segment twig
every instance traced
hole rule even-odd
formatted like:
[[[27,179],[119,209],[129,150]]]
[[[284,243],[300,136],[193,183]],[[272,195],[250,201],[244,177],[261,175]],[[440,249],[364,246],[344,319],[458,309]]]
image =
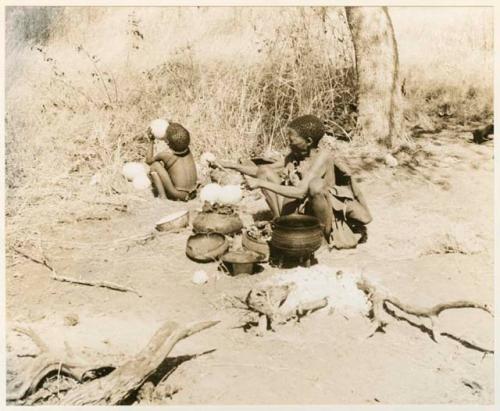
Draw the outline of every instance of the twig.
[[[493,313],[487,304],[482,304],[474,302],[461,300],[447,303],[438,304],[429,308],[422,308],[416,307],[403,303],[398,299],[381,290],[377,290],[375,286],[369,283],[366,279],[363,279],[358,282],[358,288],[372,296],[377,295],[386,302],[390,303],[406,313],[420,317],[431,317],[439,315],[443,311],[447,309],[470,308],[476,308],[487,312],[493,316]]]
[[[57,397],[59,397],[60,389],[61,374],[62,362],[60,362],[59,365],[57,375]]]
[[[494,316],[492,311],[487,304],[481,304],[474,302],[461,300],[447,303],[443,303],[435,305],[429,308],[424,308],[416,307],[403,303],[395,297],[389,295],[385,290],[379,290],[364,277],[357,284],[358,288],[367,294],[368,298],[372,304],[372,317],[376,327],[372,335],[376,332],[384,332],[384,329],[388,322],[389,315],[399,320],[403,320],[429,334],[433,340],[437,342],[443,336],[456,340],[466,347],[472,349],[486,353],[492,353],[495,351],[485,348],[483,348],[474,343],[469,342],[462,338],[458,337],[446,332],[442,332],[439,326],[439,314],[445,310],[450,309],[477,308],[484,311]],[[398,316],[389,306],[390,304],[407,314],[419,317],[424,317],[429,319],[431,323],[430,327],[422,324],[422,325],[417,324],[404,317]]]
[[[13,250],[20,255],[30,260],[35,263],[42,265],[49,269],[50,271],[54,272],[54,270],[47,262],[45,258],[44,259],[43,261],[36,259],[21,251],[14,247],[12,247]]]
[[[327,122],[332,124],[341,130],[349,141],[353,140],[352,139],[352,137],[348,134],[344,128],[332,120],[328,120]]]
[[[489,354],[494,354],[494,350],[483,348],[477,344],[477,343],[465,340],[461,338],[445,332],[442,332],[440,335],[445,336],[458,342],[467,348],[473,349],[484,353],[484,355]]]
[[[143,297],[137,290],[130,288],[114,283],[103,281],[89,281],[62,276],[59,276],[51,265],[49,265],[45,257],[44,257],[43,261],[34,258],[22,252],[15,248],[13,248],[16,252],[28,259],[38,264],[42,265],[48,269],[52,272],[51,279],[62,282],[67,282],[81,285],[92,286],[100,287],[122,292],[130,292],[134,293],[140,297]]]
[[[105,93],[107,98],[110,105],[113,104],[111,97],[105,82],[104,79],[104,75],[97,64],[96,58],[95,57],[97,56],[91,56],[90,54],[85,48],[81,47],[81,49],[87,57],[91,62],[96,72],[98,80],[99,80]]]
[[[390,303],[406,313],[420,317],[432,317],[437,316],[443,311],[447,309],[474,308],[482,310],[488,313],[493,316],[491,309],[489,308],[487,304],[482,304],[474,302],[461,300],[447,303],[442,303],[426,309],[422,308],[413,307],[409,305],[401,303],[401,302],[394,298],[391,300],[387,298],[386,302]]]
[[[66,282],[76,284],[88,286],[93,286],[100,287],[122,292],[130,292],[134,293],[140,297],[143,297],[137,290],[119,285],[114,283],[103,281],[89,281],[61,276],[54,274],[51,277],[51,279],[62,282]]]

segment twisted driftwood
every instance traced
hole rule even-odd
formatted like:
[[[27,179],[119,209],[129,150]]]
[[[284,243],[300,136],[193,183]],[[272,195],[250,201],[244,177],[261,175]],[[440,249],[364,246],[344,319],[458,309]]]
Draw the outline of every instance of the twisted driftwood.
[[[384,329],[393,318],[404,320],[428,333],[434,341],[438,342],[442,335],[460,342],[468,348],[474,349],[482,352],[491,354],[495,351],[480,346],[476,344],[446,332],[442,332],[439,325],[439,314],[444,311],[450,309],[475,308],[486,312],[493,316],[491,308],[486,304],[482,304],[470,301],[461,300],[447,303],[441,303],[429,308],[421,308],[412,306],[402,302],[394,296],[389,295],[387,291],[379,289],[365,278],[361,278],[357,283],[358,288],[367,294],[368,299],[372,302],[372,320],[376,327],[372,335],[376,332],[384,332]],[[391,307],[395,307],[407,314],[422,318],[423,317],[430,320],[430,327],[422,324],[417,324],[403,317],[399,317]]]
[[[65,359],[51,351],[47,345],[32,329],[17,327],[14,330],[29,337],[39,349],[39,352],[22,379],[22,383],[12,392],[8,394],[7,401],[21,401],[35,392],[40,386],[42,382],[47,376],[55,374],[67,376],[81,383],[88,380],[96,377],[115,367],[109,364],[96,365],[90,366],[73,361],[69,352]]]
[[[67,394],[59,404],[63,405],[116,405],[121,403],[140,388],[157,369],[162,363],[178,341],[198,332],[216,325],[219,321],[208,321],[180,327],[176,322],[166,322],[160,327],[145,348],[133,358],[104,377],[79,386]]]
[[[429,334],[434,341],[438,342],[440,338],[444,336],[459,342],[467,348],[473,349],[488,354],[493,354],[493,350],[482,347],[478,344],[441,330],[439,324],[439,314],[448,309],[454,309],[473,308],[482,310],[493,316],[492,310],[488,305],[464,300],[438,304],[429,308],[420,308],[404,303],[384,290],[375,286],[365,278],[357,280],[357,287],[365,293],[372,305],[371,314],[372,321],[375,325],[374,331],[369,335],[371,336],[378,332],[383,332],[388,323],[394,319],[403,320]],[[297,318],[327,306],[327,299],[325,298],[303,304],[295,305],[286,304],[288,296],[296,284],[289,284],[261,286],[251,289],[245,299],[240,301],[244,308],[258,314],[258,333],[262,334],[268,329],[274,329],[274,325],[285,322],[292,318]],[[394,309],[394,307],[409,315],[430,320],[430,326],[416,323],[407,318],[399,316]]]
[[[90,366],[71,362],[70,357],[62,359],[57,357],[40,338],[30,329],[17,328],[15,330],[29,336],[41,351],[25,374],[22,385],[7,397],[8,401],[21,401],[35,392],[49,375],[58,374],[67,376],[81,383],[75,388],[70,390],[62,399],[59,404],[64,405],[114,405],[119,404],[137,392],[141,387],[157,370],[164,361],[177,342],[193,334],[216,325],[218,321],[201,322],[181,327],[177,323],[168,321],[164,323],[156,332],[145,348],[134,357],[119,367],[107,364],[106,365]]]

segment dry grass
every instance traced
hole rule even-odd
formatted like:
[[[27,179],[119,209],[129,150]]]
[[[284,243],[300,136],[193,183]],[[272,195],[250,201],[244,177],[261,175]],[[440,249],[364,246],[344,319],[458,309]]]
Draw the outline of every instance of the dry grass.
[[[166,117],[179,121],[191,131],[195,155],[207,149],[221,156],[238,157],[270,147],[283,147],[282,127],[292,116],[312,112],[324,118],[333,133],[343,135],[338,125],[350,132],[356,121],[355,81],[353,74],[353,52],[342,8],[75,8],[39,10],[11,9],[7,12],[6,107],[6,169],[8,242],[24,243],[58,220],[107,211],[96,204],[110,199],[126,204],[131,193],[119,172],[123,162],[142,159],[146,149],[145,130],[151,118]],[[488,12],[460,13],[462,22],[453,25],[451,18],[432,17],[434,23],[423,32],[419,25],[406,23],[419,15],[414,11],[393,9],[392,14],[398,39],[409,104],[407,116],[414,123],[432,125],[435,114],[446,104],[451,104],[455,117],[462,123],[489,115],[492,110],[492,20]],[[340,145],[338,150],[359,155],[359,147]],[[90,187],[89,181],[97,172],[102,177],[99,184]],[[373,147],[364,147],[365,157],[373,158]]]
[[[390,10],[398,42],[401,72],[402,78],[406,79],[405,86],[410,104],[409,116],[413,122],[425,128],[432,128],[432,120],[440,117],[466,126],[472,122],[491,120],[493,113],[493,9],[489,7],[434,7],[430,8],[416,7],[395,7]]]
[[[472,225],[457,224],[448,228],[448,230],[444,232],[431,237],[421,253],[421,255],[438,254],[450,254],[454,253],[470,255],[471,254],[477,254],[485,251],[487,248],[486,242],[480,235],[476,234],[476,228]]]

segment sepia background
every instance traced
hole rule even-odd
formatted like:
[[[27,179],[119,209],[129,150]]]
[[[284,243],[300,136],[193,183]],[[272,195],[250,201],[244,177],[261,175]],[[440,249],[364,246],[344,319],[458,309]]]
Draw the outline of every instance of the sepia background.
[[[209,147],[218,154],[243,155],[256,145],[269,143],[282,144],[281,126],[298,113],[312,112],[328,121],[333,120],[349,132],[355,124],[355,97],[353,69],[353,50],[343,8],[318,9],[304,8],[57,8],[7,8],[6,102],[7,120],[7,188],[23,193],[21,202],[9,197],[8,210],[31,206],[30,196],[56,195],[55,190],[62,190],[65,198],[76,192],[75,179],[89,178],[98,170],[103,172],[102,190],[109,191],[123,161],[140,158],[144,151],[144,127],[153,118],[164,116],[181,121],[192,132],[195,154]],[[493,14],[490,8],[439,8],[391,7],[390,12],[398,42],[401,76],[405,81],[408,105],[406,111],[411,124],[432,129],[433,118],[448,104],[458,125],[484,119],[492,116],[493,88]],[[71,182],[60,177],[76,167]]]
[[[184,258],[185,233],[174,234],[167,240],[138,245],[119,241],[144,232],[165,213],[181,209],[177,202],[159,203],[150,193],[136,192],[120,172],[125,161],[143,161],[148,143],[146,132],[150,120],[160,117],[180,122],[190,131],[195,159],[208,149],[220,158],[236,159],[265,151],[283,151],[286,145],[282,129],[291,118],[311,112],[326,121],[330,146],[347,159],[358,177],[373,215],[368,242],[357,249],[321,255],[321,263],[352,268],[360,266],[403,299],[422,307],[450,300],[473,299],[485,304],[493,303],[493,144],[471,145],[471,131],[493,121],[493,10],[485,7],[389,7],[397,41],[406,127],[412,132],[390,150],[400,165],[392,169],[383,162],[388,150],[370,141],[342,141],[354,132],[356,121],[356,81],[353,47],[343,8],[105,7],[7,7],[6,12],[6,188],[7,324],[27,324],[55,346],[64,346],[60,334],[82,355],[121,360],[144,345],[160,320],[166,317],[187,322],[216,315],[234,324],[239,316],[224,308],[224,295],[243,294],[254,279],[223,279],[201,291],[188,282],[198,266]],[[163,396],[156,403],[182,404],[493,403],[493,358],[447,339],[438,343],[408,325],[399,324],[370,339],[364,321],[334,317],[308,319],[260,339],[228,325],[189,340],[176,352],[177,358],[217,347],[216,353],[179,363],[167,382],[183,387],[174,397]],[[126,283],[142,292],[144,297],[52,282],[46,267],[32,262],[20,253],[51,263],[57,270],[77,277]],[[449,313],[446,321],[457,334],[470,336],[481,346],[492,345],[493,321],[482,313]],[[13,380],[27,360],[13,355],[6,366]],[[78,313],[79,324],[69,327],[65,317]],[[8,348],[24,346],[8,335]]]

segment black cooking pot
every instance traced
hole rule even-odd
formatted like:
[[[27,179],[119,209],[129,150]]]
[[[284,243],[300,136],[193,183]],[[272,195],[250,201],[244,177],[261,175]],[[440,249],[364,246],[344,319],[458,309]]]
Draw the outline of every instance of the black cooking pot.
[[[271,241],[271,246],[273,253],[277,253],[284,257],[296,259],[307,258],[311,256],[315,251],[319,249],[322,244],[323,238],[323,233],[319,221],[316,217],[297,214],[294,214],[280,217],[274,220],[272,225],[273,229]]]

